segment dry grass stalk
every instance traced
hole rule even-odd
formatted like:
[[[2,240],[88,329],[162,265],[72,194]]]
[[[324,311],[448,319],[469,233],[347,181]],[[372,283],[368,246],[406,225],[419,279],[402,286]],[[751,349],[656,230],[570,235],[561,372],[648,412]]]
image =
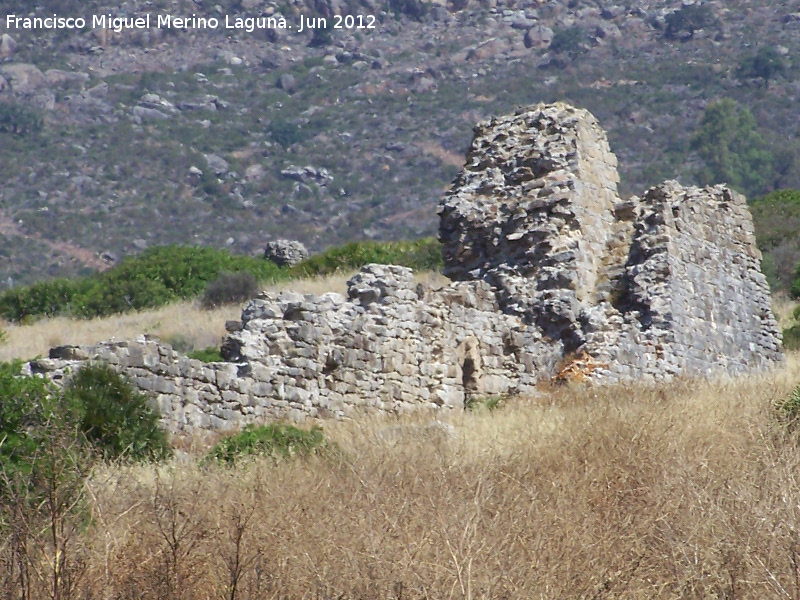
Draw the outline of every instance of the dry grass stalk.
[[[106,598],[346,599],[481,598],[630,598],[800,598],[800,445],[776,418],[772,404],[786,396],[800,377],[800,365],[794,356],[786,366],[771,375],[710,383],[679,382],[666,387],[568,388],[541,398],[509,401],[501,411],[450,415],[456,436],[432,435],[424,415],[392,419],[371,418],[325,426],[340,452],[296,461],[257,460],[237,468],[199,467],[187,460],[160,467],[104,467],[88,483],[93,519],[87,532],[87,595]]]
[[[85,488],[90,517],[74,547],[80,549],[82,576],[72,598],[240,600],[263,599],[587,599],[800,598],[800,440],[777,419],[773,406],[800,382],[800,360],[793,354],[786,365],[767,375],[704,383],[686,381],[660,387],[562,388],[537,398],[507,400],[502,410],[446,415],[456,432],[454,438],[426,427],[426,414],[325,424],[326,432],[341,451],[298,461],[257,460],[237,468],[201,467],[185,457],[166,466],[105,466],[96,470]],[[0,567],[11,569],[14,557],[0,539]],[[50,597],[43,586],[29,595],[30,600]]]
[[[133,339],[144,333],[155,335],[165,341],[178,339],[188,347],[201,348],[218,345],[225,332],[224,321],[238,319],[241,314],[241,306],[227,306],[212,310],[202,309],[194,302],[179,302],[158,309],[89,320],[72,319],[63,317],[43,319],[29,325],[6,325],[7,341],[0,346],[0,362],[15,359],[30,359],[36,356],[46,356],[51,347],[67,344],[77,345],[92,344],[107,340],[113,337],[119,339]],[[286,282],[265,288],[265,291],[274,292],[285,290],[319,295],[331,291],[346,294],[346,283],[353,273]],[[447,280],[437,273],[421,273],[415,278],[418,282],[423,281],[435,285],[441,285]]]

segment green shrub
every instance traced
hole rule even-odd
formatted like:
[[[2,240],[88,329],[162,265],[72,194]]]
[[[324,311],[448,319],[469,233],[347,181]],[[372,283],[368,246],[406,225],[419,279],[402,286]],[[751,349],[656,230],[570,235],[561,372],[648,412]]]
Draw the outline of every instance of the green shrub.
[[[296,277],[311,277],[356,269],[370,263],[393,264],[409,267],[418,271],[441,270],[443,263],[440,243],[431,237],[415,241],[383,242],[354,242],[341,247],[332,248],[325,252],[311,257],[289,269],[289,274]]]
[[[259,427],[249,425],[239,433],[222,440],[213,448],[206,457],[206,461],[216,461],[232,464],[243,458],[253,456],[268,456],[276,458],[287,458],[295,456],[306,456],[324,449],[327,445],[321,428],[315,427],[309,430],[305,430],[283,423],[276,423]]]
[[[148,397],[139,392],[123,377],[105,364],[95,364],[82,367],[74,376],[65,390],[66,403],[80,412],[80,431],[86,439],[104,458],[114,460],[122,457],[134,460],[160,460],[170,456],[171,450],[166,433],[160,428],[158,412],[150,406]]]
[[[150,248],[139,256],[129,258],[105,272],[74,280],[61,279],[13,288],[0,293],[0,316],[17,322],[29,318],[60,315],[89,318],[157,307],[176,300],[194,298],[206,291],[209,306],[229,301],[238,302],[254,296],[258,289],[251,281],[266,283],[295,278],[311,277],[356,269],[369,263],[398,264],[418,270],[442,270],[441,246],[437,240],[428,238],[415,241],[383,242],[356,242],[316,255],[289,269],[282,269],[270,261],[248,256],[233,256],[228,251],[209,248],[169,246]]]
[[[765,46],[758,49],[754,54],[750,54],[742,58],[736,72],[737,78],[746,80],[749,79],[760,79],[767,90],[769,87],[769,81],[786,72],[786,64],[782,56],[774,46]]]
[[[793,325],[793,326],[783,330],[782,334],[783,340],[783,345],[786,350],[796,350],[800,349],[800,325]]]
[[[0,132],[10,133],[21,136],[39,132],[43,124],[43,118],[39,114],[29,107],[18,104],[4,102],[0,102]]]
[[[17,471],[30,472],[30,458],[35,454],[37,443],[36,432],[44,427],[58,407],[56,396],[57,391],[51,383],[41,378],[21,376],[22,362],[17,361],[10,363],[0,363],[0,466],[7,478]]]
[[[84,481],[98,458],[116,459],[123,457],[135,460],[160,459],[172,453],[165,434],[158,426],[158,414],[147,405],[147,400],[106,365],[87,366],[78,371],[66,389],[58,388],[44,378],[21,375],[21,362],[0,363],[0,531],[8,522],[10,504],[37,514],[45,500],[54,501],[56,495],[68,494],[70,503],[59,508],[64,514],[78,512]]]
[[[423,0],[389,0],[389,8],[397,14],[404,14],[418,21],[422,19],[430,10],[430,3]]]
[[[794,325],[782,331],[783,345],[786,350],[800,350],[800,325]]]
[[[788,291],[795,278],[795,270],[800,260],[800,190],[784,189],[775,191],[763,197],[754,199],[751,204],[751,211],[753,218],[758,246],[763,253],[762,270],[773,288]]]
[[[484,410],[491,412],[499,408],[503,404],[504,397],[500,395],[478,395],[468,397],[465,403],[465,409],[475,412]]]
[[[776,405],[776,409],[779,417],[782,421],[786,422],[790,429],[795,429],[799,417],[800,419],[800,386],[797,386],[787,398]]]
[[[160,306],[172,301],[197,297],[221,272],[247,272],[257,280],[272,281],[287,277],[285,273],[271,262],[247,256],[233,256],[228,251],[209,248],[168,246],[150,248],[140,256],[128,258],[110,270],[78,280],[56,280],[11,289],[0,294],[0,314],[7,319],[18,321],[31,316],[69,315],[90,318]]]
[[[303,141],[306,139],[305,133],[299,125],[287,121],[275,119],[268,125],[267,130],[272,140],[286,148]]]
[[[212,308],[228,304],[234,304],[244,302],[254,297],[259,292],[259,284],[255,277],[249,272],[225,272],[209,283],[202,296],[201,303],[204,308]]]
[[[696,30],[703,29],[715,25],[717,21],[710,7],[706,5],[687,5],[667,15],[665,19],[666,25],[665,35],[669,38],[677,38],[685,35],[686,37],[691,38],[694,34]]]
[[[77,291],[77,286],[75,281],[64,279],[57,279],[29,286],[19,287],[3,292],[0,296],[0,313],[6,318],[18,321],[30,316],[53,316],[69,313]]]
[[[225,362],[220,352],[220,348],[215,346],[211,346],[201,349],[194,350],[188,353],[188,358],[196,359],[207,363],[214,362]]]
[[[588,38],[584,29],[581,26],[575,25],[564,29],[557,29],[554,34],[548,49],[558,54],[564,54],[574,60],[588,51]]]

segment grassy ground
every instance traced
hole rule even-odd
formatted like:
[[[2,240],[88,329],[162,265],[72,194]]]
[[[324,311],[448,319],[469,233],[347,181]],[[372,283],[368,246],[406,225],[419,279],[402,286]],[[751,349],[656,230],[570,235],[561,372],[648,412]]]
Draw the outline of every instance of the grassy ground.
[[[26,536],[21,545],[0,538],[0,588],[18,592],[16,564],[27,564],[27,600],[49,599],[56,579],[62,598],[237,600],[274,599],[404,600],[417,599],[727,599],[800,598],[800,437],[774,408],[800,383],[800,354],[792,353],[785,364],[768,373],[709,382],[679,381],[666,386],[558,387],[533,398],[510,398],[494,410],[373,417],[322,424],[334,450],[300,460],[258,459],[232,467],[198,466],[199,451],[211,440],[185,440],[187,451],[163,466],[98,465],[83,488],[82,510],[49,523],[47,506],[20,529]],[[238,307],[209,313],[183,303],[151,313],[87,322],[46,321],[10,330],[9,355],[20,355],[40,343],[88,341],[111,333],[123,338],[143,331],[182,336],[200,345],[222,334],[214,327],[238,314]],[[302,292],[343,291],[346,276],[297,284]],[[776,301],[778,320],[790,319],[791,303]],[[452,428],[430,427],[432,418],[448,423]],[[11,549],[25,548],[24,561]]]
[[[787,395],[800,378],[800,360],[793,354],[787,364],[771,374],[708,383],[680,382],[667,387],[563,388],[537,399],[516,398],[495,411],[439,415],[455,427],[453,437],[423,428],[431,416],[371,419],[325,425],[326,434],[339,446],[336,453],[294,461],[263,459],[236,468],[198,467],[185,457],[161,468],[106,466],[96,469],[86,489],[90,523],[65,549],[82,585],[74,597],[231,599],[280,598],[400,599],[749,598],[797,598],[799,594],[800,533],[800,449],[797,438],[776,417],[772,405]]]
[[[118,339],[132,339],[144,333],[152,334],[184,351],[218,345],[225,332],[224,325],[226,320],[238,319],[241,314],[241,306],[228,306],[213,310],[204,310],[194,302],[178,302],[158,309],[89,320],[72,319],[63,317],[41,319],[30,325],[10,324],[6,326],[6,340],[0,347],[0,361],[46,356],[51,347],[67,344],[79,345],[96,343],[114,337]],[[271,292],[286,290],[314,294],[320,294],[333,291],[346,295],[347,281],[352,273],[283,282],[264,290]],[[433,285],[442,285],[448,280],[433,271],[416,275],[416,281],[425,281]]]

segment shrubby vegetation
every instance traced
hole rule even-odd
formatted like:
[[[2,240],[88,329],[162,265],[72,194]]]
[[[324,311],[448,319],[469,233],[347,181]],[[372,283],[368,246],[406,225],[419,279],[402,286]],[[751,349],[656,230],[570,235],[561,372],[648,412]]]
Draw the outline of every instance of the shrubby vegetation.
[[[314,427],[308,431],[283,423],[274,423],[269,425],[259,426],[248,426],[239,433],[226,438],[217,444],[207,455],[206,462],[217,461],[232,464],[247,457],[262,456],[277,458],[287,458],[295,456],[305,456],[323,449],[327,446],[321,427]]]
[[[220,348],[217,346],[212,346],[194,350],[188,352],[187,357],[199,360],[205,362],[223,362],[224,360],[220,352]]]
[[[291,276],[299,278],[331,274],[341,271],[356,269],[369,263],[392,264],[409,267],[419,271],[441,270],[443,263],[440,243],[432,237],[414,241],[382,242],[356,242],[331,249],[323,253],[311,257],[288,270]]]
[[[438,270],[443,266],[439,241],[429,238],[411,242],[356,242],[316,255],[289,269],[279,268],[272,262],[258,258],[232,255],[226,251],[209,248],[168,246],[149,249],[139,256],[129,258],[106,272],[75,280],[60,279],[11,289],[0,294],[0,315],[9,320],[20,321],[34,317],[63,315],[90,318],[160,306],[176,300],[194,298],[203,293],[201,301],[208,307],[246,300],[257,292],[257,282],[265,283],[330,274],[345,270],[353,270],[369,263],[399,264],[419,270]]]
[[[267,128],[267,130],[272,140],[279,144],[284,148],[287,148],[305,140],[307,136],[302,128],[295,123],[278,119],[274,119]]]
[[[251,257],[233,256],[226,251],[204,248],[168,246],[149,249],[139,256],[129,258],[108,271],[85,278],[73,280],[58,280],[12,289],[0,295],[0,314],[8,319],[19,321],[27,317],[65,315],[89,318],[159,306],[172,301],[198,296],[221,272],[247,272],[262,281],[274,281],[280,277],[280,269],[272,263]]]
[[[769,81],[786,72],[786,64],[783,58],[774,46],[765,46],[760,48],[753,54],[749,54],[742,59],[736,71],[736,76],[740,79],[744,80],[753,79],[760,79],[765,89],[769,89]]]
[[[86,481],[100,459],[141,461],[163,459],[172,454],[166,435],[158,426],[158,414],[147,404],[147,399],[106,365],[90,365],[79,370],[64,390],[41,378],[20,376],[20,363],[0,363],[0,515],[0,550],[5,558],[0,587],[20,598],[44,597],[65,599],[73,597],[84,568],[79,540],[91,521],[86,494]],[[47,596],[34,595],[33,589],[47,589]]]
[[[22,105],[8,102],[0,102],[0,133],[8,133],[20,136],[37,133],[41,130],[43,122],[42,116],[32,109]]]
[[[567,28],[555,30],[549,49],[557,54],[567,56],[572,60],[576,59],[580,56],[588,52],[588,39],[585,29],[578,25],[574,25]]]
[[[14,598],[51,598],[52,579],[43,578],[58,555],[60,580],[81,582],[73,597],[156,600],[203,599],[251,600],[269,598],[567,598],[798,598],[800,586],[796,576],[800,550],[797,546],[800,446],[787,417],[774,410],[775,398],[788,398],[794,386],[787,376],[797,365],[787,370],[720,382],[674,382],[667,386],[607,386],[555,390],[548,398],[513,399],[494,412],[463,413],[449,418],[459,434],[434,444],[417,436],[402,436],[393,443],[379,443],[382,430],[407,418],[335,424],[325,433],[338,443],[346,460],[276,460],[273,455],[200,468],[190,462],[173,462],[170,467],[102,468],[87,481],[83,514],[91,515],[56,554],[45,523],[37,521],[25,540],[33,592]],[[0,543],[0,589],[16,590],[14,545]]]
[[[762,270],[767,277],[773,290],[789,291],[793,286],[797,277],[796,270],[800,262],[800,190],[778,190],[760,198],[753,200],[750,207],[753,217],[758,245],[763,254]],[[800,281],[796,289],[800,290]]]
[[[65,394],[66,402],[78,411],[80,425],[79,430],[85,438],[105,459],[158,460],[166,458],[172,453],[166,433],[160,428],[158,412],[150,405],[146,396],[137,390],[119,374],[105,364],[85,365],[74,376],[67,387]]]
[[[706,5],[695,4],[683,7],[667,15],[665,20],[666,24],[665,35],[669,38],[677,38],[682,37],[691,38],[697,30],[703,29],[715,25],[717,21],[710,7]]]
[[[70,439],[70,446],[85,448],[107,459],[157,460],[167,457],[171,452],[166,435],[158,424],[159,415],[148,403],[147,397],[140,393],[125,379],[106,365],[87,365],[77,371],[65,388],[59,388],[44,378],[21,376],[21,362],[0,363],[0,469],[8,477],[15,473],[31,474],[37,449],[56,431]]]
[[[388,0],[389,8],[397,14],[404,14],[416,20],[420,20],[430,11],[431,3],[424,0]]]
[[[691,146],[703,161],[705,166],[698,174],[699,182],[704,185],[708,184],[725,183],[749,196],[756,196],[768,190],[774,178],[773,162],[774,158],[765,141],[757,130],[755,119],[750,111],[729,98],[724,98],[718,101],[709,103],[705,110],[700,124],[691,141]]]
[[[234,304],[243,302],[253,297],[257,294],[259,286],[256,278],[251,272],[223,272],[215,279],[209,283],[201,298],[201,304],[206,308],[212,308],[228,304]]]

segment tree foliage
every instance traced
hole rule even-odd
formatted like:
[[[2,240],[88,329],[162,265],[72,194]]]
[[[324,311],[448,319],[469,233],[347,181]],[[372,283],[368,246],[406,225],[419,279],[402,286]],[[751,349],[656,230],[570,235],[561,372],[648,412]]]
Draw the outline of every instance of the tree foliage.
[[[40,377],[22,375],[20,361],[10,363],[0,363],[0,465],[0,470],[7,476],[13,473],[31,474],[37,450],[56,430],[66,436],[71,436],[70,446],[81,446],[106,458],[115,460],[123,457],[135,460],[162,459],[171,453],[166,435],[159,425],[159,414],[149,403],[149,399],[134,388],[127,380],[104,364],[86,365],[76,372],[66,387],[60,388]]]
[[[698,5],[696,4],[683,7],[667,15],[665,19],[666,25],[665,35],[669,38],[679,38],[684,37],[688,39],[694,36],[695,31],[709,27],[716,23],[716,19],[710,7],[706,5]]]
[[[783,58],[774,46],[765,46],[760,48],[753,54],[748,55],[742,58],[736,72],[736,77],[742,80],[759,79],[762,81],[764,87],[768,90],[770,80],[774,79],[785,72],[786,68],[786,64]]]
[[[79,430],[88,442],[106,459],[158,460],[168,457],[171,451],[166,433],[160,428],[158,412],[150,405],[148,397],[139,392],[119,374],[105,364],[86,365],[74,375],[65,392],[65,402],[79,412]]]
[[[567,55],[572,61],[588,51],[588,39],[585,31],[580,25],[575,25],[564,29],[557,29],[554,33],[553,38],[549,46],[550,51],[562,55]]]
[[[419,270],[440,270],[442,266],[441,246],[437,240],[428,238],[414,241],[382,242],[354,242],[314,256],[289,269],[280,268],[270,261],[248,256],[235,256],[226,251],[209,248],[169,246],[151,248],[139,256],[128,258],[115,267],[105,272],[74,280],[61,279],[13,288],[0,293],[0,316],[15,321],[36,317],[62,315],[88,318],[156,307],[177,300],[195,298],[206,292],[205,302],[208,306],[243,300],[256,294],[257,288],[253,280],[264,283],[330,274],[343,270],[357,269],[369,263],[396,264]]]
[[[158,415],[132,386],[107,366],[97,365],[84,367],[76,373],[65,390],[42,378],[21,375],[21,362],[0,363],[0,539],[4,540],[5,561],[0,587],[12,586],[16,593],[13,597],[66,599],[74,597],[85,568],[79,538],[90,518],[85,502],[85,482],[100,458],[144,460],[165,458],[172,452],[165,434],[158,426]],[[33,592],[47,589],[47,595]]]
[[[755,120],[752,114],[747,108],[738,106],[733,100],[725,98],[709,104],[705,110],[700,124],[691,141],[691,147],[704,162],[704,166],[697,175],[702,184],[726,183],[732,187],[750,196],[760,195],[768,190],[774,178],[773,157],[757,129]]]
[[[758,246],[763,255],[761,267],[773,290],[788,291],[795,282],[795,270],[800,261],[800,190],[782,189],[770,193],[763,197],[754,199],[750,207],[753,218]],[[800,282],[796,282],[799,290]]]
[[[39,132],[41,130],[43,123],[42,117],[32,109],[22,105],[6,102],[0,102],[0,132],[10,133],[21,136]]]
[[[172,301],[196,297],[223,272],[246,272],[259,281],[273,281],[286,275],[271,262],[252,257],[231,255],[228,251],[205,248],[169,246],[151,248],[138,257],[131,257],[106,272],[76,280],[56,280],[12,289],[0,294],[0,314],[8,319],[18,321],[30,316],[70,315],[88,318],[161,306]]]

